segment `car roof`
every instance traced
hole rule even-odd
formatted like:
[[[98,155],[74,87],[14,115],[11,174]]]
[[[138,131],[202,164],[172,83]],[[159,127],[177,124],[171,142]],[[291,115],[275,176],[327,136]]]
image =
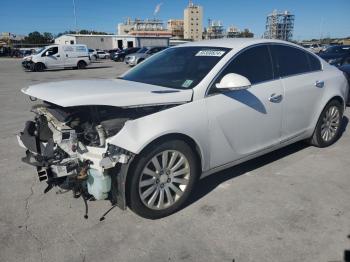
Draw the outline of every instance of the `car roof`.
[[[183,46],[199,46],[214,47],[218,47],[236,49],[241,49],[252,45],[266,43],[271,43],[286,44],[298,47],[301,47],[299,46],[290,42],[280,40],[270,39],[245,38],[226,38],[222,39],[204,40],[203,41],[191,42],[180,45],[179,46],[179,47]]]

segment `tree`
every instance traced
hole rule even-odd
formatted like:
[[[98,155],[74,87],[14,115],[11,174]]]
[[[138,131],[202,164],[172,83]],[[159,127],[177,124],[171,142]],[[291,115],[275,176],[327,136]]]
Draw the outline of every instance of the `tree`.
[[[53,34],[48,32],[44,32],[43,35],[44,40],[48,43],[52,43],[54,40]]]
[[[253,33],[248,30],[250,29],[245,29],[241,32],[240,33],[239,37],[247,38],[251,38],[255,36],[254,35]]]
[[[36,31],[29,33],[27,37],[25,37],[24,42],[28,44],[47,44],[52,43],[54,39],[52,34],[47,32],[46,32],[42,34],[40,32]]]

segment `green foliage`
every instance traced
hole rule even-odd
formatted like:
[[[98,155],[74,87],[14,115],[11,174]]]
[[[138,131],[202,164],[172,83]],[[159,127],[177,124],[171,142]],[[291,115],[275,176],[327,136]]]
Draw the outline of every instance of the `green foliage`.
[[[254,34],[247,29],[244,29],[241,33],[240,31],[239,37],[247,38],[251,38],[254,37]]]
[[[48,44],[53,43],[54,39],[53,35],[51,33],[47,32],[44,32],[42,35],[40,32],[36,31],[29,33],[27,37],[25,37],[24,42],[28,44]]]

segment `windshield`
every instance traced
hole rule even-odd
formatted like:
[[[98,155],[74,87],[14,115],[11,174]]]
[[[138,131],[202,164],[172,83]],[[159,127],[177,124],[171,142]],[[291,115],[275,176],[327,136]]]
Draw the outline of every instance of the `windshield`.
[[[143,47],[145,48],[141,48],[138,52],[137,50],[137,53],[144,53],[148,51],[150,49]]]
[[[42,47],[44,48],[41,48],[33,53],[34,55],[39,54],[47,47]]]
[[[226,48],[206,47],[179,47],[167,49],[149,58],[136,67],[125,74],[121,79],[149,84],[178,89],[189,89],[195,87],[209,72],[226,54],[230,49]]]

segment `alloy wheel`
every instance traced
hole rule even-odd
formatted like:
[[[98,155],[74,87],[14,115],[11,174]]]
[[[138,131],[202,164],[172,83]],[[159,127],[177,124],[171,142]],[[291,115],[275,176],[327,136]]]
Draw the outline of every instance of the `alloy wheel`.
[[[144,205],[151,209],[160,210],[168,208],[181,198],[187,187],[191,175],[189,162],[185,156],[181,152],[174,150],[166,150],[155,155],[145,166],[140,177],[139,184],[139,195]]]
[[[331,106],[326,112],[325,115],[322,120],[321,131],[321,135],[322,139],[326,142],[328,142],[333,139],[336,135],[339,128],[340,122],[340,113],[339,108],[335,106]]]

